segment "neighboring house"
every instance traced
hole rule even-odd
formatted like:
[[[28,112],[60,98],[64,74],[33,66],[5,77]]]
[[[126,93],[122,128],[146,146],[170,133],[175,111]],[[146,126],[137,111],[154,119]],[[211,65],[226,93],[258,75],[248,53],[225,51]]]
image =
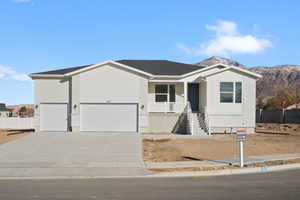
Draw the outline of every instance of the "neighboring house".
[[[5,117],[10,117],[11,116],[11,112],[6,106],[4,103],[0,103],[0,118]]]
[[[162,60],[120,60],[118,61],[108,61],[97,64],[31,74],[30,77],[34,80],[35,106],[35,125],[36,131],[87,131],[120,132],[177,132],[198,135],[219,132],[229,132],[238,127],[245,127],[248,133],[253,133],[255,128],[256,80],[262,76],[241,68],[219,64],[207,67],[201,67],[194,65]]]
[[[291,105],[286,108],[288,110],[296,109],[300,109],[300,103],[294,103],[296,104]]]
[[[19,117],[24,118],[33,117],[34,113],[34,106],[31,104],[21,104],[17,105],[11,105],[6,107],[11,111],[11,117]]]

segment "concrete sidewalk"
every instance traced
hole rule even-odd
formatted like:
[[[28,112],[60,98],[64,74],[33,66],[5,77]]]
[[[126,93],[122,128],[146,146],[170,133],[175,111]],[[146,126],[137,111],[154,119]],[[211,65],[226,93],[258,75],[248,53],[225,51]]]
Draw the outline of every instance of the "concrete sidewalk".
[[[165,139],[221,139],[226,137],[226,135],[187,135],[181,134],[183,135],[177,134],[145,134],[141,134],[142,139],[158,140]]]
[[[0,168],[0,179],[23,178],[31,178],[35,179],[44,178],[84,178],[101,177],[105,178],[106,177],[137,177],[151,175],[155,173],[139,167],[130,167],[126,168],[122,167],[74,167],[42,168],[32,167],[34,168],[25,167],[27,168]]]
[[[219,166],[234,165],[238,165],[239,163],[239,159],[237,158],[232,158],[234,159],[219,160],[215,160],[195,161],[189,161],[169,162],[145,162],[146,168],[171,168],[198,167],[212,167]],[[264,162],[268,161],[283,160],[295,159],[300,158],[300,154],[298,153],[296,154],[288,154],[276,155],[256,156],[252,156],[245,158],[244,163],[249,165],[250,164]]]

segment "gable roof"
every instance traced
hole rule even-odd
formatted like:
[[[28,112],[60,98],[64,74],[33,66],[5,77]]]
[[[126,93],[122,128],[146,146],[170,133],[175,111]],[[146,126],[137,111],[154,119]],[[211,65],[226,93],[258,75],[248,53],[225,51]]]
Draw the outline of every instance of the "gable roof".
[[[203,67],[196,66],[194,65],[176,62],[165,60],[118,60],[116,62],[132,67],[151,74],[156,75],[160,75],[160,76],[164,75],[173,76],[177,76],[185,74],[203,68]]]
[[[223,66],[227,69],[234,69],[251,75],[257,78],[262,78],[259,74],[254,73],[247,70],[232,66],[228,66],[223,64],[217,64],[207,67],[199,66],[195,65],[176,62],[165,60],[119,60],[117,61],[108,61],[92,65],[88,65],[80,66],[49,71],[30,74],[29,76],[33,78],[38,77],[67,77],[89,70],[102,66],[106,64],[113,64],[145,75],[151,77],[174,77],[181,78],[189,76],[193,74],[212,69],[219,66]]]
[[[65,68],[56,70],[47,71],[43,72],[34,73],[32,74],[41,75],[63,75],[71,72],[76,71],[80,69],[82,69],[90,66],[92,65],[85,65],[83,66],[78,66],[69,68]]]
[[[153,75],[182,75],[203,68],[203,67],[196,66],[194,65],[176,62],[165,60],[119,60],[114,62],[119,63],[133,68]],[[54,70],[43,72],[35,73],[31,75],[63,75],[83,69],[84,69],[89,67],[93,65],[84,65],[86,66],[81,66],[56,70]]]

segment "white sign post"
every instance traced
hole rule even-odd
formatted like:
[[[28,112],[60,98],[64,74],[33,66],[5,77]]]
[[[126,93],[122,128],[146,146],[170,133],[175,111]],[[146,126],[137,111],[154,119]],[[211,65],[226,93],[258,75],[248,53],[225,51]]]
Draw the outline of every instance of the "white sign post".
[[[244,142],[246,138],[246,129],[244,128],[238,128],[236,133],[237,141],[239,142],[240,150],[240,167],[244,167],[244,147],[243,149]]]
[[[240,147],[240,167],[244,167],[244,159],[243,150],[244,152],[243,147],[243,140],[241,140],[239,141]]]

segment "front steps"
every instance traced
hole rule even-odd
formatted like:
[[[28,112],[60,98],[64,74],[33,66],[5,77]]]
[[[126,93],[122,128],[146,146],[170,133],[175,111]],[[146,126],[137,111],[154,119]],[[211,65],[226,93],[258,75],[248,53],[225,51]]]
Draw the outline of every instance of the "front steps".
[[[203,128],[200,123],[200,117],[202,117],[198,114],[200,113],[190,113],[190,118],[191,122],[190,124],[192,131],[193,129],[192,133],[193,135],[202,136],[206,136],[208,135]]]

